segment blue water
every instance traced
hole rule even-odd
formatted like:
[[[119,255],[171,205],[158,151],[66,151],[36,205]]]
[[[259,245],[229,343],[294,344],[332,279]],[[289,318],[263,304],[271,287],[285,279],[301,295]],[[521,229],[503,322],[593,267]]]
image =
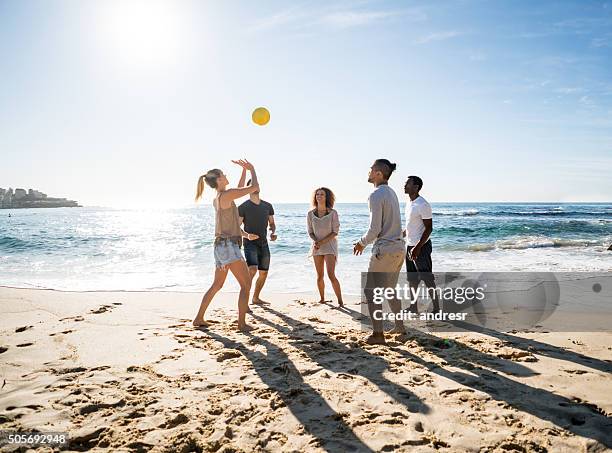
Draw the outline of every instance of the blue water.
[[[206,204],[196,208],[159,210],[129,210],[92,208],[25,209],[0,212],[0,285],[77,290],[178,290],[199,291],[206,288],[213,272],[212,237],[214,228],[212,207]],[[612,270],[612,252],[605,251],[612,242],[612,204],[542,204],[434,203],[433,257],[435,271],[460,270],[487,271],[498,270]],[[307,204],[275,204],[279,240],[271,244],[272,264],[267,289],[275,291],[312,291],[314,287],[314,272],[312,264],[307,257],[310,241],[306,233]],[[357,293],[359,286],[359,273],[367,268],[369,250],[361,257],[352,256],[352,245],[366,230],[368,223],[367,204],[338,204],[340,220],[338,273],[347,293]],[[236,290],[236,284],[229,278],[226,290]]]

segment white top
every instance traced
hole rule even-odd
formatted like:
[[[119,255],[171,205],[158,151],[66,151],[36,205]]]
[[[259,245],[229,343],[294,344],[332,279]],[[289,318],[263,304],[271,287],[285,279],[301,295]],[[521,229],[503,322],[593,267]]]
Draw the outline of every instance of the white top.
[[[316,209],[309,211],[307,217],[307,225],[308,233],[314,235],[319,240],[323,239],[333,232],[334,233],[338,234],[340,226],[338,214],[335,209],[331,209],[327,214],[322,217],[318,217],[314,214]],[[318,255],[330,255],[338,256],[338,246],[336,237],[334,237],[319,248],[315,250],[313,245],[310,250],[309,256]]]
[[[415,200],[408,199],[406,206],[406,237],[408,246],[414,246],[419,242],[425,229],[423,219],[432,219],[432,211],[431,206],[422,196],[418,196]]]

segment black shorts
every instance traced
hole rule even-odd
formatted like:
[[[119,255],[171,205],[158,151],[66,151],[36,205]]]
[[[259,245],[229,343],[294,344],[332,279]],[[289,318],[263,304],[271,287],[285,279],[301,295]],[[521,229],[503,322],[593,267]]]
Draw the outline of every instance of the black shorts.
[[[258,241],[260,240],[251,241],[244,239],[244,252],[246,261],[248,266],[257,266],[258,270],[267,271],[270,265],[270,253],[267,241]]]
[[[432,252],[432,244],[430,239],[422,246],[420,253],[415,262],[410,259],[410,253],[413,247],[414,246],[407,246],[406,263],[407,277],[408,281],[420,282],[422,280],[428,283],[429,281],[433,282],[434,280],[432,265],[432,260],[431,256]]]

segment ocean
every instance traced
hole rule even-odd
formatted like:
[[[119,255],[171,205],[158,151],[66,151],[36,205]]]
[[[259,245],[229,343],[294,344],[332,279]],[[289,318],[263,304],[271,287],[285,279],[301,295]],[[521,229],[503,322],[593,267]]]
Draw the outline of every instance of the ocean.
[[[88,208],[0,210],[0,285],[7,286],[69,290],[204,291],[210,283],[214,269],[212,242],[214,227],[212,205],[204,204],[194,208],[155,210]],[[434,271],[612,271],[612,251],[606,251],[612,243],[612,204],[519,203],[433,203],[434,229],[432,236]],[[307,255],[311,243],[305,229],[308,204],[275,204],[278,241],[270,243],[272,257],[270,273],[264,291],[293,292],[316,291],[314,267]],[[360,272],[367,270],[370,248],[360,257],[352,256],[352,245],[368,228],[367,204],[337,204],[341,224],[337,273],[346,294],[359,294]],[[238,286],[232,277],[228,277],[224,291],[236,291]],[[328,282],[328,296],[333,294]]]

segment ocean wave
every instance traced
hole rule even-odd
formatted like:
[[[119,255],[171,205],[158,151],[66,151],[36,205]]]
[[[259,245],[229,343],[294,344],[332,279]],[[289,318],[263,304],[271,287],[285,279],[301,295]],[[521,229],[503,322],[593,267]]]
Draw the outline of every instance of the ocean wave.
[[[15,237],[9,236],[0,236],[0,250],[7,250],[12,251],[19,250],[38,249],[43,248],[42,243],[37,241],[26,241]]]
[[[479,214],[479,210],[477,209],[465,209],[467,210],[449,211],[435,211],[434,210],[433,215],[446,216],[474,216]]]
[[[612,217],[612,211],[579,211],[575,210],[571,211],[552,209],[547,210],[527,210],[521,211],[503,210],[491,212],[490,215],[495,216],[518,216],[523,217],[527,216],[532,217],[563,217],[578,216],[589,217],[608,216]]]
[[[467,227],[449,226],[451,227],[443,227],[435,229],[435,233],[440,235],[451,234],[466,234],[471,235],[477,233],[479,230]]]
[[[468,248],[471,251],[513,250],[531,249],[536,248],[578,247],[584,247],[603,246],[607,244],[602,241],[582,239],[572,239],[552,238],[527,236],[525,237],[513,238],[495,241],[494,243],[471,244]]]

